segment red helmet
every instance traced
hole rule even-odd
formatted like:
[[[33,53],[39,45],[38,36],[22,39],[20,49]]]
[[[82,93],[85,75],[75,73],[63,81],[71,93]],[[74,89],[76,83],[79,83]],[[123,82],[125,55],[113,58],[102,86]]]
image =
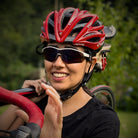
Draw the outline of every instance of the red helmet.
[[[45,21],[43,23],[42,31],[41,35],[40,35],[43,40],[48,42],[53,41],[55,41],[59,43],[65,43],[67,42],[72,44],[76,46],[84,46],[89,48],[93,50],[97,50],[98,49],[103,45],[105,38],[104,26],[98,21],[98,17],[96,14],[92,14],[85,10],[80,10],[77,8],[75,8],[70,7],[63,9],[63,8],[58,11],[60,12],[54,11],[48,14]]]

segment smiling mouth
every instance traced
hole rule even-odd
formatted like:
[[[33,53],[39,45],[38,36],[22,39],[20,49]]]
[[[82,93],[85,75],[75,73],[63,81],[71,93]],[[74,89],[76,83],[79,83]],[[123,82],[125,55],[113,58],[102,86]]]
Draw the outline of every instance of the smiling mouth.
[[[53,76],[57,78],[66,77],[68,75],[64,73],[52,73]]]

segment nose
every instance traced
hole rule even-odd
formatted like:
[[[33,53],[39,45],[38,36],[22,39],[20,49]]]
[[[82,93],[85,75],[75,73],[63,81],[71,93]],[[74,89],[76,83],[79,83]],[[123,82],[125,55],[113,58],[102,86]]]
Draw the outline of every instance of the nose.
[[[62,68],[66,65],[65,64],[62,59],[60,55],[58,55],[56,59],[53,63],[53,64],[54,67],[58,67]]]

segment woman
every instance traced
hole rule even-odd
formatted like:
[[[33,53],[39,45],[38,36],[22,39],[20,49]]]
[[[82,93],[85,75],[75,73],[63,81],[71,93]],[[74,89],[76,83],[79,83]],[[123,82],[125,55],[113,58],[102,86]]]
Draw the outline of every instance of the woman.
[[[69,7],[70,8],[60,9],[59,13],[58,11],[51,12],[43,23],[42,32],[41,34],[42,44],[37,47],[37,51],[39,54],[43,54],[47,81],[43,80],[28,80],[23,83],[23,88],[28,87],[34,86],[39,96],[40,94],[39,100],[38,98],[34,100],[44,113],[45,121],[39,138],[100,138],[118,138],[119,134],[119,120],[115,112],[109,107],[103,104],[94,97],[89,95],[89,91],[86,87],[86,83],[90,78],[96,63],[96,54],[104,44],[105,37],[104,26],[98,20],[98,16],[94,14],[91,14],[87,11],[77,9]],[[12,120],[10,124],[10,129],[15,128],[22,124],[28,120],[28,116],[21,110],[16,107],[12,107],[6,111],[8,112],[12,112],[11,116],[9,120]],[[38,48],[42,48],[41,52],[38,52]],[[9,126],[4,127],[8,130]],[[18,116],[17,120],[14,118]],[[48,96],[48,101],[47,98],[47,94]]]

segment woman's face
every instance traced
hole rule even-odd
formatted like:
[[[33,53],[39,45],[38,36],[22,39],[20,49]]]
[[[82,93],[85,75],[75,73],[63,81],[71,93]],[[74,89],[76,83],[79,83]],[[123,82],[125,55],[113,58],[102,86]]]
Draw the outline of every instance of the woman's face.
[[[62,61],[61,57],[59,55],[58,57],[55,61],[51,62],[47,60],[44,60],[45,67],[47,78],[52,86],[58,91],[62,92],[68,89],[72,89],[76,87],[81,81],[82,80],[85,73],[88,72],[88,69],[90,65],[90,63],[85,60],[84,60],[80,63],[76,63],[68,64]],[[54,45],[59,48],[65,48],[66,46],[70,46],[72,45],[63,44],[59,44],[55,43],[51,45]],[[85,50],[81,47],[77,47],[78,50],[83,51]],[[49,43],[48,45],[50,45]]]

